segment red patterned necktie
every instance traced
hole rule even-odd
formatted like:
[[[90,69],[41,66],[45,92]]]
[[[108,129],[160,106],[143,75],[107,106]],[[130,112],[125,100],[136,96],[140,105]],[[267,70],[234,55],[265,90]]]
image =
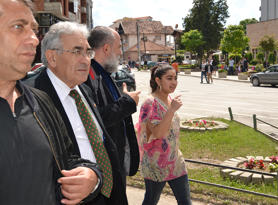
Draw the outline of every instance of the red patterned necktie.
[[[75,99],[75,102],[81,119],[84,126],[90,142],[92,148],[98,164],[101,168],[103,172],[103,186],[101,190],[101,193],[105,196],[109,198],[110,197],[113,184],[112,171],[111,165],[107,152],[105,148],[102,140],[99,134],[99,132],[93,119],[87,108],[81,98],[79,94],[76,90],[71,90],[69,95]]]

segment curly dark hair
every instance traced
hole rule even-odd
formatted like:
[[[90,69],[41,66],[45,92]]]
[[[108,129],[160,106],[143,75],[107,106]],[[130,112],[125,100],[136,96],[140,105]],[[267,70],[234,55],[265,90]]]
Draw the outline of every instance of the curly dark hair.
[[[175,69],[172,66],[168,65],[164,65],[162,66],[156,66],[151,69],[151,73],[150,86],[152,90],[152,94],[153,93],[157,90],[158,86],[155,80],[155,79],[157,76],[160,80],[162,77],[162,76],[166,74],[168,70]]]

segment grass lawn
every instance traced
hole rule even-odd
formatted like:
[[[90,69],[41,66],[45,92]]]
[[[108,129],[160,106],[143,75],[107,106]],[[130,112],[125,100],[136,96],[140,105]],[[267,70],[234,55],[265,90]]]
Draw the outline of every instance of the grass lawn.
[[[222,119],[216,119],[229,124],[229,128],[225,130],[216,130],[203,132],[189,131],[181,131],[180,148],[185,158],[214,163],[219,164],[224,161],[233,157],[260,156],[267,156],[278,155],[278,143],[249,127],[243,125],[234,121],[230,121]],[[234,191],[191,182],[190,185],[192,196],[192,198],[200,199],[213,204],[278,204],[277,200]],[[242,183],[226,179],[225,181],[219,174],[219,168],[204,165],[200,165],[191,163],[187,163],[189,178],[208,182],[215,183],[267,194],[276,195],[278,196],[277,183],[269,185],[246,185]],[[128,179],[128,184],[132,184],[140,187],[144,187],[142,179],[139,173],[137,175]],[[163,191],[171,193],[169,187],[166,187]]]

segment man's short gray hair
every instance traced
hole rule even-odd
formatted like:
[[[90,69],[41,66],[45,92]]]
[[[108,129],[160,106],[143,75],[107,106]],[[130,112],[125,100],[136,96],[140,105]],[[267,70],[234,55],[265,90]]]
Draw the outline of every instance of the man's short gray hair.
[[[48,62],[46,58],[45,53],[47,50],[56,49],[62,49],[63,47],[61,39],[61,35],[70,35],[76,33],[81,33],[86,38],[88,38],[89,34],[89,32],[86,26],[86,25],[81,24],[74,22],[70,22],[66,21],[64,22],[59,22],[51,26],[49,30],[44,37],[41,43],[41,59],[42,63],[46,66],[48,66]]]
[[[88,40],[89,43],[92,49],[97,49],[104,46],[104,44],[111,44],[114,42],[115,38],[113,31],[114,30],[108,27],[102,26],[98,26],[94,28],[93,28],[90,33]]]

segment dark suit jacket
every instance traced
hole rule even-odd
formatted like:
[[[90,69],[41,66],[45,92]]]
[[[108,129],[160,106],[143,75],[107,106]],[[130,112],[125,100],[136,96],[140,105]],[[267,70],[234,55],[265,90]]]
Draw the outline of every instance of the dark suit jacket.
[[[96,68],[98,66],[102,66],[92,59],[90,74],[88,79],[85,83],[92,89],[93,93],[93,98],[97,105],[105,126],[108,132],[114,141],[118,149],[120,158],[121,165],[124,166],[127,175],[131,176],[135,175],[138,169],[139,165],[139,152],[137,140],[131,115],[136,111],[136,104],[134,100],[127,94],[123,94],[117,89],[117,92],[120,97],[115,101],[109,89],[101,75]],[[114,82],[113,82],[115,87],[118,88]]]
[[[120,167],[118,152],[116,146],[110,136],[107,132],[105,128],[99,113],[93,100],[91,89],[84,84],[79,86],[79,87],[95,115],[103,131],[105,138],[104,144],[108,153],[112,167],[113,177],[113,186],[111,196],[109,200],[101,194],[100,194],[92,201],[85,204],[100,205],[124,205],[128,204],[127,200],[125,187],[124,183],[125,179],[125,174],[122,170],[121,165]],[[57,109],[60,113],[63,119],[71,139],[74,145],[75,152],[80,154],[79,148],[72,128],[69,120],[60,100],[49,78],[45,69],[37,75],[25,80],[25,83],[31,86],[41,90],[45,92],[49,95]]]

